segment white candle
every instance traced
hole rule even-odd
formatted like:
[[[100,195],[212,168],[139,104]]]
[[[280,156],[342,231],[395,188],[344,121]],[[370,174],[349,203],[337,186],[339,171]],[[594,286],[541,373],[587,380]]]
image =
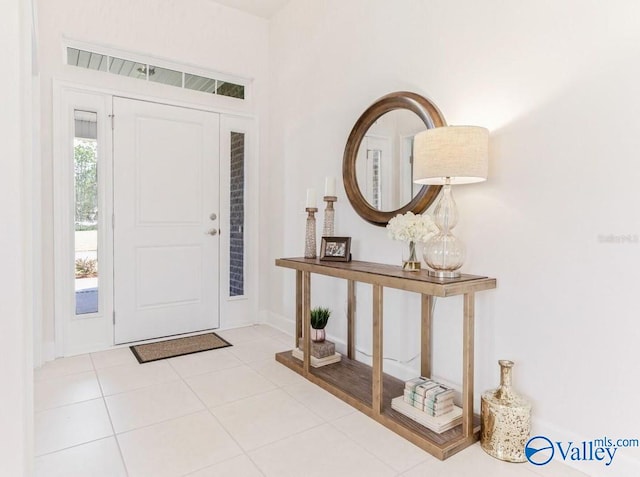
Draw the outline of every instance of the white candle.
[[[308,188],[307,191],[306,208],[317,208],[316,195],[316,190],[312,188]]]
[[[336,181],[335,177],[326,177],[325,182],[325,196],[335,196],[336,194]]]

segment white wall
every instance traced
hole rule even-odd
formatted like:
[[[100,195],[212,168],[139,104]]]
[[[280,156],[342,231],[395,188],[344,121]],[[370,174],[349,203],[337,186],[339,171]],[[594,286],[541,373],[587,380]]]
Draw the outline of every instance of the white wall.
[[[340,176],[343,150],[348,133],[361,112],[377,98],[391,91],[408,90],[424,94],[438,105],[449,124],[486,125],[492,132],[489,182],[454,188],[462,220],[457,231],[469,246],[464,272],[497,277],[498,289],[477,295],[476,391],[492,388],[498,383],[498,358],[515,360],[515,387],[533,400],[535,430],[558,440],[638,436],[640,419],[634,411],[640,391],[640,329],[636,296],[640,279],[640,243],[602,243],[599,237],[611,234],[640,236],[640,165],[637,158],[640,147],[640,62],[640,3],[630,0],[603,2],[577,0],[477,1],[295,0],[272,20],[270,31],[270,120],[269,191],[263,198],[274,212],[261,240],[269,242],[262,283],[270,292],[264,302],[273,323],[290,328],[294,314],[294,272],[273,268],[274,257],[303,255],[305,190],[308,186],[321,190],[325,175]],[[385,294],[385,356],[406,362],[418,353],[418,297],[390,292]],[[342,189],[338,193],[336,233],[353,236],[353,258],[399,264],[401,247],[387,238],[384,229],[368,225],[353,212]],[[461,300],[454,298],[436,302],[435,333],[435,374],[460,383]],[[332,306],[335,317],[328,329],[335,338],[344,340],[345,284],[314,277],[312,303]],[[366,316],[370,293],[363,285],[359,296],[357,348],[371,352],[370,324]],[[615,475],[639,475],[640,454],[620,450]],[[605,466],[590,463],[584,470],[596,474]]]
[[[32,382],[32,322],[30,296],[31,279],[29,247],[30,243],[31,143],[30,125],[31,103],[31,37],[31,10],[29,2],[12,0],[0,2],[0,16],[3,26],[0,30],[0,43],[3,47],[3,73],[0,77],[0,89],[3,93],[2,110],[0,117],[0,205],[0,221],[2,228],[0,236],[0,339],[2,358],[0,362],[0,380],[2,384],[0,415],[0,475],[15,476],[29,475],[32,464],[33,411]]]
[[[164,100],[190,104],[254,115],[259,118],[258,134],[266,136],[266,121],[259,120],[266,116],[267,100],[267,64],[268,22],[264,19],[222,6],[207,0],[135,0],[58,0],[54,2],[41,0],[38,3],[41,74],[42,134],[43,274],[45,286],[43,304],[43,334],[50,360],[54,333],[53,310],[54,303],[53,232],[52,136],[53,132],[52,89],[54,80],[63,81]],[[251,79],[253,96],[241,106],[234,100],[113,75],[66,66],[62,42],[64,38],[110,47],[125,51]],[[230,324],[223,317],[221,321],[224,327]]]

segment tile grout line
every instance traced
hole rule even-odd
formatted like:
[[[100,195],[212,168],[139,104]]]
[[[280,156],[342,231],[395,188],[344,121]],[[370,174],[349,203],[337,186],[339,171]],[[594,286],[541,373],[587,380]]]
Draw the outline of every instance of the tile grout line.
[[[359,410],[350,406],[351,412],[330,420],[325,418],[302,400],[297,398],[291,393],[286,390],[284,385],[280,388],[297,402],[302,405],[311,412],[321,418],[325,422],[322,424],[327,424],[357,446],[368,454],[374,457],[378,461],[395,473],[396,476],[400,476],[412,469],[408,469],[401,471],[396,470],[395,468],[383,461],[377,456],[333,424],[336,421],[351,415],[355,412],[360,412]],[[429,458],[425,457],[425,459],[414,466],[422,465]],[[322,388],[305,379],[306,382],[321,389]],[[327,393],[331,396],[335,398],[331,393]],[[362,413],[365,417],[369,417]],[[313,428],[319,427],[318,425]]]
[[[97,442],[111,438],[115,438],[115,436],[106,436],[95,439],[92,439],[88,441],[72,445],[56,450],[38,455],[34,455],[34,458],[37,459],[43,457],[50,456],[57,453],[65,451],[85,445]]]
[[[151,427],[155,425],[168,422],[174,420],[189,416],[205,411],[208,407],[204,404],[204,409],[200,409],[164,419],[148,424],[142,425],[134,428],[119,432],[116,432],[114,426],[114,436],[126,434],[137,430]],[[165,385],[184,381],[180,375],[171,367],[173,371],[175,371],[178,377],[169,381],[165,381],[148,385],[141,387],[104,396],[105,400],[110,397],[119,396],[124,394],[136,392],[156,386]],[[187,385],[192,392],[191,388]],[[137,364],[141,366],[143,364]],[[200,398],[196,395],[198,399]]]
[[[399,473],[398,475],[401,476],[409,472],[410,472],[428,462],[429,462],[429,458],[426,458],[426,459],[418,463],[406,470]],[[431,457],[435,458],[436,457],[430,456]]]
[[[304,401],[296,397],[293,393],[286,389],[296,386],[302,385],[299,383],[297,384],[282,386],[281,389],[296,401],[301,404],[308,409],[313,413],[322,419],[327,423],[334,421],[347,416],[359,410],[351,406],[347,403],[341,400],[339,401],[350,407],[350,412],[332,419],[328,419],[315,410],[311,407],[307,405]],[[327,391],[307,380],[305,380],[305,383],[309,383],[310,385],[315,386],[320,390],[327,392],[329,396],[339,400],[339,399]]]
[[[395,472],[398,476],[409,471],[409,469],[402,471],[398,471],[393,467],[385,462],[371,451],[355,440],[345,432],[338,427],[334,425],[334,422],[341,419],[353,415],[349,413],[349,415],[336,419],[331,422],[328,422],[329,425],[347,439],[352,442],[358,447],[364,451],[369,454],[383,465]],[[372,419],[370,417],[360,411],[356,409],[356,412],[358,412],[368,419]],[[416,465],[420,465],[425,462],[429,458],[424,458],[426,459],[422,461]]]
[[[276,388],[265,392],[267,393],[281,390],[299,404],[301,405],[315,416],[320,418],[321,422],[318,424],[276,440],[276,441],[261,445],[247,452],[233,437],[221,421],[220,422],[210,409],[236,403],[247,399],[254,398],[261,393],[243,397],[230,402],[224,403],[218,406],[208,406],[202,401],[205,405],[207,409],[214,418],[232,438],[238,445],[243,452],[262,473],[261,469],[257,465],[249,455],[248,452],[253,452],[269,445],[271,445],[284,440],[290,437],[295,436],[308,431],[323,426],[329,422],[323,420],[321,416],[314,412],[302,403],[296,399],[284,390],[283,387],[268,378],[255,369],[250,366],[250,364],[242,362],[244,366],[246,366],[276,386]],[[274,338],[267,337],[259,339],[266,339],[270,341],[274,341]],[[268,361],[268,359],[251,362],[255,363]],[[196,392],[186,383],[192,391],[200,399]]]
[[[175,372],[177,377],[169,381],[165,381],[144,386],[108,395],[103,395],[83,402],[101,399],[105,400],[105,404],[110,420],[112,420],[106,404],[106,398],[112,397],[143,390],[151,387],[181,382],[187,387],[202,404],[203,408],[177,416],[171,417],[165,419],[124,431],[116,432],[112,422],[111,422],[114,432],[114,437],[141,429],[147,428],[156,425],[209,410],[210,408],[191,387],[185,380],[192,377],[201,376],[208,373],[200,374],[183,378],[167,359],[170,368]],[[225,405],[245,399],[254,397],[259,394],[249,396],[229,402],[222,403],[219,405]],[[226,368],[218,371],[224,371],[243,366],[253,370],[247,365],[242,363],[231,368]],[[60,407],[70,406],[79,403],[72,403]],[[98,378],[98,382],[102,391],[101,383]],[[277,387],[267,392],[276,391]],[[141,366],[141,364],[136,365]]]
[[[215,373],[229,370],[243,366],[248,366],[244,363],[239,361],[239,364],[235,364],[231,366],[213,370],[203,372],[199,372],[195,374],[183,377],[178,371],[177,369],[172,366],[172,369],[178,374],[180,378],[185,379],[195,378],[203,376],[207,374]]]
[[[155,426],[156,425],[162,424],[179,419],[194,415],[205,411],[207,409],[200,409],[195,411],[190,412],[177,416],[172,417],[148,424],[143,425],[135,428],[120,432],[115,433],[115,437],[133,432]]]
[[[114,437],[126,475],[130,475],[123,456],[118,436],[137,430],[189,416],[206,410],[214,419],[237,446],[240,451],[238,455],[227,458],[205,467],[190,471],[184,477],[235,459],[245,456],[262,476],[266,473],[258,466],[249,453],[254,453],[267,447],[321,427],[327,425],[367,454],[373,456],[373,460],[383,464],[387,468],[397,477],[403,476],[428,462],[428,459],[418,463],[406,470],[399,472],[393,467],[382,460],[337,426],[336,422],[351,415],[358,410],[349,406],[353,410],[348,414],[329,420],[314,410],[301,399],[297,398],[285,388],[297,385],[295,384],[281,385],[251,366],[258,364],[262,361],[266,363],[274,358],[247,362],[233,355],[239,361],[237,365],[221,369],[213,372],[229,370],[243,366],[249,368],[273,384],[275,388],[267,392],[280,390],[314,415],[318,417],[321,422],[311,427],[286,436],[269,443],[261,445],[249,451],[243,448],[212,411],[221,406],[233,404],[246,399],[255,398],[260,393],[231,401],[212,407],[207,406],[186,380],[202,376],[211,372],[201,373],[184,378],[177,370],[169,358],[169,367],[178,376],[172,380],[148,385],[105,396],[92,353],[88,353],[101,395],[97,397],[42,410],[38,413],[102,399],[111,425],[112,435],[73,445],[37,456],[37,458],[48,456],[84,445],[94,443]],[[154,386],[180,382],[181,380],[204,407],[203,409],[122,432],[116,433],[109,408],[106,402],[106,398],[140,390]],[[83,373],[89,373],[91,369],[77,372],[37,381],[44,382],[62,379]],[[517,475],[525,475],[531,477],[540,477],[544,474],[536,472],[537,469],[523,469],[525,473]],[[269,336],[247,341],[243,343],[250,343],[260,340],[272,342],[280,342],[277,338]],[[126,364],[100,368],[100,371],[114,367],[126,365]],[[312,386],[322,389],[318,385],[304,380]],[[575,470],[565,464],[564,468]]]
[[[252,458],[249,454],[249,452],[253,452],[261,448],[284,440],[288,438],[319,427],[328,423],[319,416],[321,420],[319,424],[274,441],[255,448],[250,451],[245,450],[224,425],[213,413],[211,409],[190,386],[186,381],[186,378],[183,378],[180,374],[180,377],[194,394],[202,403],[209,413],[236,444],[242,452],[252,463],[257,470],[263,475],[265,475],[262,470]],[[237,356],[233,355],[247,367],[258,374],[263,377],[276,386],[276,388],[266,392],[272,392],[280,389],[314,415],[318,417],[317,414],[310,410],[308,408],[291,396],[276,383],[270,380],[253,368],[247,363]],[[246,399],[253,398],[259,394],[248,396],[226,403],[221,404],[221,406],[239,402]],[[252,341],[256,341],[260,339],[265,339],[271,341],[275,339],[268,337],[266,338],[259,338],[255,340],[249,340]],[[170,362],[169,361],[170,366],[179,374]],[[266,359],[261,361],[267,361]],[[213,466],[208,466],[207,468]],[[225,460],[226,461],[232,458]],[[225,462],[223,461],[219,463]]]
[[[92,362],[92,369],[86,369],[63,374],[56,376],[45,378],[40,377],[36,379],[35,374],[33,380],[34,384],[41,383],[46,383],[46,382],[60,379],[78,375],[79,374],[95,371],[95,369]],[[64,358],[55,358],[58,359],[66,359]]]
[[[254,452],[265,447],[282,441],[289,438],[320,427],[329,423],[323,417],[298,400],[285,390],[284,387],[275,382],[255,369],[250,364],[246,363],[244,364],[276,386],[276,389],[268,391],[266,392],[272,392],[277,390],[281,390],[288,396],[301,405],[313,415],[319,418],[321,422],[318,424],[276,440],[272,442],[261,445],[249,451],[246,451],[241,447],[249,459],[253,462],[255,466],[259,468],[248,453],[249,452]],[[229,403],[224,403],[223,405],[234,403],[247,399],[255,397],[257,394],[256,395],[248,396],[238,399]],[[270,341],[278,341],[276,338],[268,337],[260,339],[266,339]],[[250,362],[254,363],[269,361],[269,357],[268,359]],[[207,407],[211,413],[211,408],[207,406]],[[224,427],[224,424],[220,423]],[[213,416],[217,419],[215,415]]]
[[[206,408],[218,407],[245,399],[254,397],[265,392],[275,391],[281,387],[278,384],[272,381],[248,364],[242,363],[238,365],[228,368],[221,369],[184,377],[180,376],[180,377],[194,394],[199,398],[200,398],[196,391],[191,386],[187,381],[188,380],[194,378],[200,378],[207,374],[211,374],[212,375],[235,370],[238,368],[243,367],[263,378],[270,384],[271,384],[275,387],[266,391],[258,391],[253,394],[247,395],[236,399],[232,401],[228,401],[213,405],[208,405],[202,401]]]
[[[127,389],[126,390],[108,394],[103,397],[109,397],[120,396],[120,395],[141,390],[149,387],[163,384],[167,384],[179,381],[179,377],[165,381],[161,381],[156,383],[144,385],[144,386]]]
[[[312,430],[317,429],[328,424],[328,422],[321,422],[317,424],[305,429],[298,431],[276,440],[272,442],[266,443],[258,446],[247,452],[255,452],[269,446],[276,444],[292,437],[295,437]]]
[[[41,412],[101,399],[106,411],[112,431],[112,435],[88,441],[43,454],[37,457],[45,456],[83,445],[114,437],[125,472],[129,476],[129,471],[125,462],[118,436],[136,430],[177,419],[204,411],[208,412],[237,446],[241,453],[235,456],[212,465],[228,461],[241,455],[245,456],[263,476],[264,473],[247,452],[236,440],[212,412],[212,408],[206,405],[200,397],[186,381],[187,378],[182,376],[168,359],[169,367],[176,375],[175,379],[123,391],[106,396],[99,375],[99,371],[128,365],[129,363],[117,364],[98,369],[91,353],[87,353],[92,368],[43,380],[41,382],[59,379],[83,373],[92,372],[96,379],[100,392],[99,396],[74,403],[70,403],[40,411]],[[109,408],[106,402],[106,398],[140,390],[157,385],[172,383],[182,381],[204,407],[203,409],[143,426],[119,433],[116,432]],[[272,391],[281,390],[313,414],[320,418],[321,422],[317,425],[293,434],[293,436],[321,426],[328,422],[284,390],[285,385],[280,385],[251,366],[261,361],[268,362],[269,358],[262,360],[245,362],[237,356],[232,354],[234,358],[238,360],[238,364],[215,371],[224,371],[243,366],[258,374],[275,386]],[[267,336],[262,336],[244,342],[249,343],[257,341],[275,342],[282,344],[280,340]],[[224,405],[239,401],[243,399],[253,398],[260,393],[240,399],[221,404]],[[270,445],[288,438],[287,436],[265,445]],[[203,375],[207,372],[194,375],[189,378]],[[252,452],[265,446],[260,446],[250,451]]]
[[[110,412],[106,402],[106,398],[104,392],[98,373],[97,369],[93,360],[93,356],[90,352],[89,355],[100,389],[104,406],[106,410],[110,425],[113,433],[113,437],[116,443],[120,457],[122,463],[125,471],[126,476],[129,476],[129,473],[125,459],[118,439]]]
[[[242,448],[243,453],[223,460],[214,464],[199,468],[186,474],[184,474],[180,477],[188,477],[194,474],[207,469],[212,468],[218,465],[229,462],[240,457],[246,457],[251,463],[258,472],[264,477],[266,477],[262,471],[244,451]]]
[[[76,405],[86,403],[92,401],[98,400],[102,398],[102,395],[90,398],[79,401],[66,403],[43,409],[37,410],[37,412],[34,408],[34,415],[39,414],[46,412]]]
[[[180,377],[180,378],[187,387],[200,402],[204,406],[206,410],[236,445],[241,452],[241,454],[203,468],[189,472],[192,474],[199,471],[213,466],[239,456],[240,455],[245,455],[264,477],[265,475],[263,471],[259,468],[236,439],[232,436],[230,432],[216,416],[212,413],[210,409],[199,395],[195,391],[186,380],[186,378],[182,377],[169,361],[170,366]],[[185,477],[189,475],[185,473]]]

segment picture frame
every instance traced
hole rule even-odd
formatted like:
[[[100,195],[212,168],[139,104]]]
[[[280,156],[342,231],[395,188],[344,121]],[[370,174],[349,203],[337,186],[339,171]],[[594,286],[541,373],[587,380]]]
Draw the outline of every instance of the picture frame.
[[[351,247],[351,237],[332,237],[326,236],[321,238],[320,256],[320,260],[333,261],[342,261],[347,262],[351,260],[350,245]]]

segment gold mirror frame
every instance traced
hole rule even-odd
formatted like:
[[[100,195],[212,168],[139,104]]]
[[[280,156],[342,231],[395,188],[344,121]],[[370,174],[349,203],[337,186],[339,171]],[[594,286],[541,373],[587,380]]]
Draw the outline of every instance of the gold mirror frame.
[[[383,211],[373,208],[365,198],[358,185],[356,174],[356,162],[360,146],[369,128],[383,115],[388,112],[399,109],[406,109],[415,113],[424,123],[426,128],[446,126],[445,120],[434,104],[422,96],[415,93],[402,91],[388,94],[380,98],[364,111],[355,124],[347,140],[343,158],[343,180],[346,193],[355,211],[365,220],[375,225],[386,226],[389,220],[398,214],[403,214],[409,211],[419,214],[425,211],[432,203],[440,192],[441,186],[431,185],[424,185],[410,202],[397,210],[389,211]]]

